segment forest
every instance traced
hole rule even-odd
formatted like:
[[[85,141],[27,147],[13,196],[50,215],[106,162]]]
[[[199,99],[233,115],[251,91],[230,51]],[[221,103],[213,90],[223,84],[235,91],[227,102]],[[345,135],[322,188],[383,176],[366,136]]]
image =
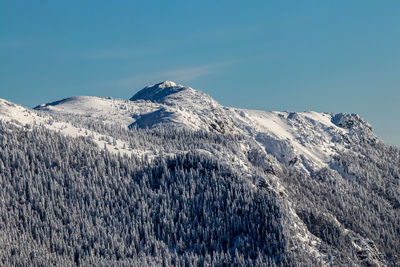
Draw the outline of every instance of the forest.
[[[110,132],[129,143],[131,148],[143,150],[164,148],[156,157],[116,154],[99,147],[90,136],[73,138],[39,126],[23,127],[7,122],[0,122],[0,265],[7,266],[265,266],[313,266],[328,263],[332,266],[382,265],[397,266],[400,261],[400,193],[399,189],[400,165],[400,149],[379,143],[370,143],[366,140],[357,139],[353,150],[337,155],[331,163],[333,169],[324,169],[308,175],[284,166],[274,166],[270,159],[244,136],[223,134],[174,128],[138,129],[125,130],[99,124],[85,125],[99,132]],[[278,177],[286,189],[286,198],[292,202],[295,212],[310,233],[320,240],[317,249],[321,257],[314,257],[306,247],[301,247],[291,234],[294,223],[285,196],[273,190],[269,179],[272,175]],[[250,148],[245,154],[252,169],[252,176],[244,176],[235,166],[225,161],[216,153],[241,154],[243,142]]]

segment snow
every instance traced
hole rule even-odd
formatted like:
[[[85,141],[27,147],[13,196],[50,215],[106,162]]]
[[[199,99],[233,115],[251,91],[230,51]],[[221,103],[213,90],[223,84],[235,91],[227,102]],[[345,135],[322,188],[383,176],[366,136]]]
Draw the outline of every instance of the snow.
[[[331,168],[330,164],[333,158],[338,152],[346,149],[346,137],[353,131],[370,131],[370,126],[357,115],[338,114],[336,115],[312,111],[296,112],[262,111],[225,107],[221,105],[205,93],[170,81],[160,83],[146,87],[127,100],[89,96],[77,96],[50,103],[37,106],[34,111],[4,100],[0,99],[0,119],[13,122],[20,125],[28,124],[35,125],[42,125],[50,130],[58,131],[68,136],[87,136],[97,143],[100,149],[105,147],[113,153],[121,153],[139,155],[148,155],[150,160],[164,150],[161,146],[158,151],[128,149],[129,145],[122,140],[115,139],[114,146],[105,140],[115,138],[82,128],[78,128],[66,121],[53,120],[59,115],[75,116],[77,118],[89,118],[109,125],[119,125],[127,129],[132,127],[147,128],[162,126],[182,127],[196,130],[200,129],[225,134],[243,135],[247,138],[254,141],[277,169],[282,165],[288,168],[294,168],[309,174],[324,168]],[[217,159],[231,166],[244,177],[250,177],[254,174],[246,154],[250,149],[244,141],[240,145],[243,153],[236,154],[220,151],[216,148],[211,154]],[[289,215],[294,223],[294,231],[300,246],[303,245],[319,257],[325,257],[317,248],[320,241],[308,231],[291,206],[290,200],[284,199],[292,211]],[[279,177],[269,174],[267,178],[271,187],[276,193],[285,195],[285,189],[280,182]],[[186,153],[189,151],[176,151],[176,153]],[[210,154],[210,150],[199,152]],[[172,156],[175,151],[168,151]]]
[[[35,112],[21,106],[8,101],[3,99],[0,99],[0,119],[2,119],[6,121],[10,121],[14,120],[22,124],[31,124],[35,122],[35,121],[39,122],[43,121],[43,119],[36,115]]]
[[[254,130],[257,134],[256,140],[271,154],[288,164],[293,160],[302,164],[301,168],[307,172],[320,169],[320,168],[327,167],[332,157],[338,149],[343,149],[343,146],[332,141],[334,136],[341,135],[345,130],[338,127],[331,122],[331,118],[329,114],[313,112],[302,112],[298,113],[290,112],[262,111],[250,110],[240,110],[239,112],[246,117],[250,124],[253,124]],[[284,161],[280,155],[285,157]]]
[[[169,95],[176,93],[180,91],[188,89],[188,88],[170,81],[166,81],[161,83],[150,86],[148,86],[141,90],[129,99],[132,101],[141,100],[139,99],[154,101],[161,101],[166,97]]]
[[[322,168],[328,168],[333,156],[338,152],[346,149],[346,137],[350,131],[362,131],[371,127],[357,115],[338,114],[336,115],[312,111],[298,112],[263,111],[231,108],[222,106],[209,96],[201,91],[169,81],[160,83],[146,87],[138,92],[129,100],[106,98],[91,96],[77,96],[46,104],[39,105],[35,109],[41,111],[40,116],[33,111],[4,100],[1,101],[2,117],[14,119],[22,123],[44,123],[44,115],[60,114],[95,119],[107,124],[115,124],[128,128],[132,127],[149,128],[163,126],[183,127],[195,130],[213,131],[225,134],[238,134],[245,135],[255,140],[266,153],[273,156],[281,163],[289,167],[295,168],[307,173],[317,171]],[[45,126],[50,129],[57,128],[69,135],[76,136],[82,134],[76,129],[67,123],[56,123]],[[121,151],[122,147],[116,147]]]
[[[133,127],[150,128],[162,125],[166,126],[183,127],[198,130],[214,131],[226,134],[243,134],[257,141],[268,154],[272,155],[280,162],[308,173],[329,166],[330,161],[337,151],[345,149],[343,138],[350,130],[336,122],[332,114],[311,111],[301,112],[258,111],[223,107],[208,95],[198,90],[169,81],[165,81],[154,85],[148,86],[138,92],[129,100],[83,96],[73,97],[36,107],[36,109],[49,113],[71,114],[77,116],[91,117],[110,124],[117,124],[128,128]],[[342,120],[362,121],[356,116],[342,118]]]
[[[0,98],[0,120],[1,120],[13,123],[17,126],[34,125],[41,125],[48,129],[62,133],[68,136],[76,137],[81,136],[92,138],[94,142],[98,144],[100,148],[104,148],[105,145],[109,151],[113,153],[120,153],[142,155],[142,151],[136,151],[125,149],[129,145],[123,141],[116,139],[117,145],[113,146],[106,142],[107,136],[94,132],[76,127],[67,122],[62,122],[54,121],[51,116],[47,116],[42,114],[39,115],[35,110],[31,110],[21,106]],[[86,97],[76,97],[72,98],[75,104]],[[84,114],[82,110],[76,110],[77,113]]]

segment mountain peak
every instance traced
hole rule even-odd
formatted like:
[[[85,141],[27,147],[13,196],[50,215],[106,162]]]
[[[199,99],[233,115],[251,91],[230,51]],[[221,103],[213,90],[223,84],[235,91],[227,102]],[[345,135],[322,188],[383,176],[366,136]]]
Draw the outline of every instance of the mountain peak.
[[[165,88],[177,86],[177,84],[175,82],[171,81],[167,81],[169,80],[165,81],[164,81],[158,84],[155,85],[157,85],[161,88]]]
[[[132,101],[141,100],[139,99],[146,100],[155,101],[157,102],[161,100],[162,100],[169,95],[177,93],[181,91],[189,88],[171,81],[166,81],[153,85],[147,86],[138,92],[133,96],[129,99]]]

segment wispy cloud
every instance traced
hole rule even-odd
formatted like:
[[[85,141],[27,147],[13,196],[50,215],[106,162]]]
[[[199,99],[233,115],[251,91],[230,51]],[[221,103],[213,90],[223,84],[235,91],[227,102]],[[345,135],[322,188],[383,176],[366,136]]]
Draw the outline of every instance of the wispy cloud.
[[[166,73],[161,73],[157,76],[155,76],[155,78],[162,79],[167,79],[185,82],[204,76],[215,73],[224,65],[226,65],[226,63],[223,64],[220,63],[216,64],[209,64],[200,66],[196,66],[187,68],[182,68],[169,71],[165,72]]]
[[[196,66],[187,67],[183,68],[179,68],[155,74],[135,75],[108,82],[102,84],[103,86],[112,87],[130,87],[136,85],[140,83],[144,85],[150,83],[158,82],[165,80],[172,80],[178,82],[186,82],[202,77],[216,73],[223,68],[233,63],[229,61],[230,62],[222,62]]]

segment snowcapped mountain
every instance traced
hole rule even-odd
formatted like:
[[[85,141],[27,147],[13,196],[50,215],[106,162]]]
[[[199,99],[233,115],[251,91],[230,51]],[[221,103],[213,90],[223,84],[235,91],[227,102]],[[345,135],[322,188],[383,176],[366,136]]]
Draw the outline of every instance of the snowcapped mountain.
[[[116,124],[129,128],[133,127],[148,128],[163,126],[183,127],[195,130],[203,130],[227,134],[241,134],[254,138],[265,151],[287,166],[291,165],[309,173],[328,166],[335,153],[346,149],[354,138],[366,138],[372,142],[377,142],[370,125],[362,120],[358,115],[320,113],[311,111],[305,112],[288,112],[260,111],[223,107],[209,96],[202,92],[170,81],[166,81],[161,83],[146,87],[127,100],[83,96],[70,98],[38,106],[34,109],[50,114],[72,115],[80,117],[90,117],[111,124]]]
[[[399,149],[387,146],[375,136],[370,125],[357,114],[333,114],[310,111],[302,112],[286,112],[249,110],[222,106],[205,93],[170,81],[166,81],[143,88],[128,100],[87,96],[78,96],[40,105],[31,110],[0,99],[0,119],[27,131],[38,127],[66,136],[85,138],[96,144],[99,150],[105,149],[115,155],[128,155],[145,159],[150,162],[194,154],[227,167],[253,190],[264,188],[273,194],[282,216],[281,228],[286,238],[285,248],[291,256],[303,263],[327,265],[368,265],[384,266],[399,263],[395,255],[400,250],[396,249],[398,233],[394,230],[400,223],[396,217],[399,213]],[[245,243],[244,236],[238,235],[235,239],[236,248]],[[359,210],[366,209],[373,219],[367,219]]]

